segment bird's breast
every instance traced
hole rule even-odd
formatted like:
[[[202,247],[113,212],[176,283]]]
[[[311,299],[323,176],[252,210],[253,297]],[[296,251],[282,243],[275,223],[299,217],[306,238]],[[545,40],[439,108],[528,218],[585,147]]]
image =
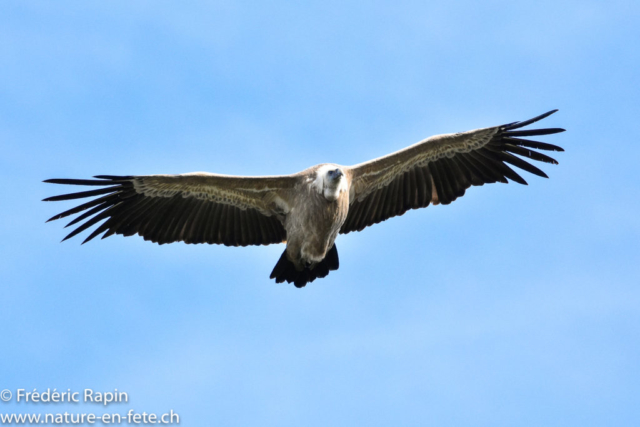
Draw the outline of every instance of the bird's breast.
[[[300,193],[302,197],[298,197],[286,219],[285,224],[288,246],[296,256],[322,260],[326,253],[332,246],[342,225],[346,219],[349,207],[349,199],[348,192],[341,192],[335,201],[329,201],[321,194],[312,189]]]

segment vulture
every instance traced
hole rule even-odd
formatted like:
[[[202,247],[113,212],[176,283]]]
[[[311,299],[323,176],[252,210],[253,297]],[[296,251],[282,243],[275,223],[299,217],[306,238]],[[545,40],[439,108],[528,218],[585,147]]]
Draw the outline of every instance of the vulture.
[[[78,214],[66,227],[79,224],[63,241],[103,221],[82,243],[89,241],[102,233],[102,239],[117,233],[128,237],[137,234],[148,240],[161,244],[181,241],[190,244],[206,243],[238,246],[286,243],[286,247],[270,275],[277,283],[288,282],[299,288],[338,269],[339,260],[335,242],[338,235],[358,231],[411,210],[439,204],[447,205],[463,195],[468,187],[511,180],[521,184],[528,184],[512,167],[547,178],[544,172],[524,159],[556,164],[556,160],[536,150],[564,151],[561,147],[524,138],[563,132],[562,128],[522,129],[558,111],[553,110],[529,120],[458,133],[433,136],[389,155],[352,166],[343,166],[331,163],[317,165],[295,174],[275,176],[233,176],[201,172],[172,175],[134,175],[124,176],[98,175],[91,179],[47,179],[46,183],[99,187],[94,189],[46,198],[44,202],[93,198],[87,202],[52,217],[50,221]]]

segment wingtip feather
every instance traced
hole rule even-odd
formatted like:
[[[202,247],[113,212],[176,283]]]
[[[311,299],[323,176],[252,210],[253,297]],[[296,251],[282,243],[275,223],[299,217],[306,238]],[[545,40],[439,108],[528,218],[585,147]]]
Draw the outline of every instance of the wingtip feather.
[[[553,114],[558,111],[558,109],[554,109],[528,120],[513,123],[505,125],[504,128],[506,130],[512,130],[524,127],[541,120]]]

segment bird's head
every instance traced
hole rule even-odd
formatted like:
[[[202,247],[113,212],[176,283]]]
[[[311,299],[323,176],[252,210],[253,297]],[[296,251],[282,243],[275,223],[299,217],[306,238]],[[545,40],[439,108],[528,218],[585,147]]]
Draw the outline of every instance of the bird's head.
[[[326,172],[326,176],[325,180],[329,181],[330,182],[338,182],[343,178],[344,174],[340,168],[336,168],[334,169],[330,169]]]
[[[317,188],[324,196],[328,201],[334,201],[338,199],[340,193],[347,190],[347,182],[343,169],[336,165],[324,165],[317,170],[316,182],[315,180]]]

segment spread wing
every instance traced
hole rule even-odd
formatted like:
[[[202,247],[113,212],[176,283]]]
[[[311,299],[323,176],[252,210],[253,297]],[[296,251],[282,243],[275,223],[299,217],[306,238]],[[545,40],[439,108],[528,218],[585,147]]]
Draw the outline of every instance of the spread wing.
[[[288,211],[292,192],[296,182],[296,176],[252,177],[238,177],[204,173],[177,175],[117,176],[97,176],[90,180],[68,179],[51,179],[44,182],[59,184],[98,186],[99,189],[62,195],[48,198],[43,201],[58,201],[100,196],[88,202],[52,217],[49,221],[84,212],[66,226],[82,223],[63,240],[68,239],[105,219],[85,240],[83,244],[104,232],[102,239],[114,234],[129,236],[137,233],[146,239],[160,244],[174,242],[222,244],[230,246],[263,245],[283,242],[287,236],[282,223],[283,215]]]
[[[553,110],[529,120],[500,126],[475,130],[462,133],[433,136],[409,147],[386,156],[348,168],[347,173],[351,178],[349,214],[340,232],[360,231],[366,227],[404,213],[408,210],[421,208],[433,204],[448,204],[465,194],[465,190],[471,186],[480,186],[486,183],[502,182],[507,183],[507,179],[526,185],[526,181],[507,164],[511,165],[542,177],[548,177],[544,172],[516,155],[543,162],[557,164],[555,160],[535,150],[565,151],[558,146],[520,138],[564,132],[564,129],[554,128],[526,130],[517,130],[545,118],[558,110]]]

